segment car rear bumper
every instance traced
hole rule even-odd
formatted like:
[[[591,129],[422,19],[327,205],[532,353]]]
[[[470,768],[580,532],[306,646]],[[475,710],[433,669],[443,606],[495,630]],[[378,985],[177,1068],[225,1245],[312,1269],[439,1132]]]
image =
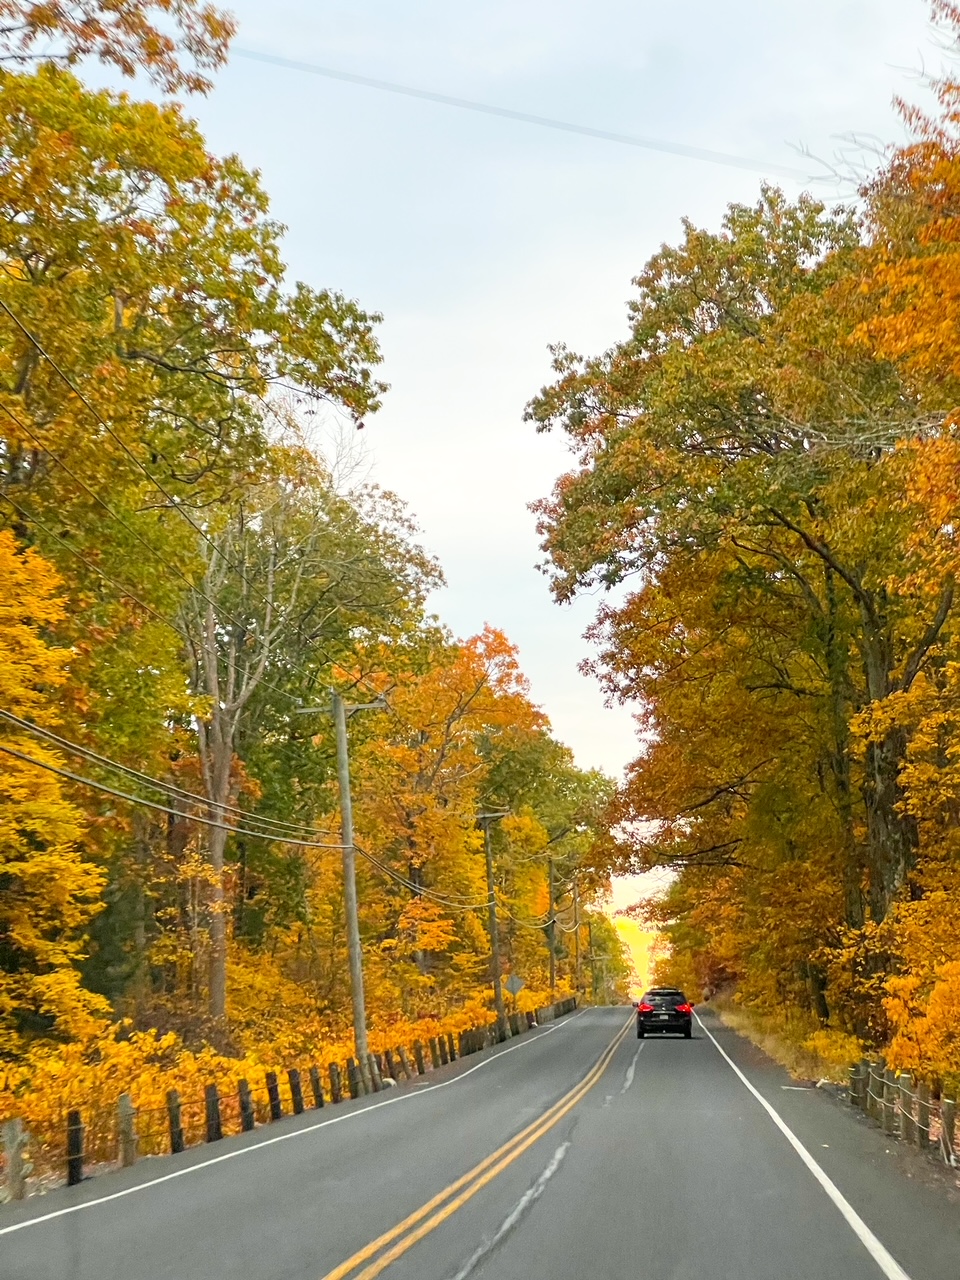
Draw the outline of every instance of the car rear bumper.
[[[662,1020],[657,1014],[638,1016],[638,1024],[647,1034],[659,1032],[678,1034],[683,1033],[692,1026],[692,1019],[690,1015],[680,1015],[672,1016],[666,1020]]]

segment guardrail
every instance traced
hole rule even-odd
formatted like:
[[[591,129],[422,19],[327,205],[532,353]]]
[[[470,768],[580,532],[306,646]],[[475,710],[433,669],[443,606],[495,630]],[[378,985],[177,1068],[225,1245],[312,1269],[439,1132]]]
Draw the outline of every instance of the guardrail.
[[[944,1096],[939,1089],[916,1079],[910,1073],[899,1073],[886,1066],[884,1059],[874,1060],[864,1059],[850,1069],[848,1096],[850,1103],[862,1110],[888,1134],[920,1150],[940,1157],[946,1165],[955,1168],[960,1167],[960,1153],[957,1146],[957,1099]]]
[[[183,1099],[177,1089],[168,1090],[164,1107],[136,1107],[128,1093],[122,1093],[113,1106],[91,1111],[65,1110],[48,1133],[30,1134],[18,1117],[7,1121],[0,1130],[0,1200],[18,1200],[33,1192],[49,1190],[59,1185],[74,1185],[90,1177],[133,1165],[139,1158],[176,1154],[192,1146],[218,1141],[285,1118],[366,1094],[363,1077],[354,1057],[342,1062],[329,1062],[324,1073],[317,1062],[279,1072],[266,1071],[262,1082],[239,1081],[236,1090],[222,1093],[214,1081],[205,1086],[203,1095]],[[450,1033],[384,1051],[368,1054],[368,1073],[375,1093],[490,1047],[501,1039],[495,1022],[454,1035]],[[512,1013],[507,1017],[506,1037],[514,1037],[576,1009],[575,996],[529,1013]]]

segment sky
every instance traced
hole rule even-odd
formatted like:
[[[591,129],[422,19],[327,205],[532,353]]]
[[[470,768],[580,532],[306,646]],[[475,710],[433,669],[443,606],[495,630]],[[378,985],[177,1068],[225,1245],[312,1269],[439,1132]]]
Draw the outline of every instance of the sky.
[[[683,217],[716,228],[728,203],[755,200],[765,165],[797,167],[803,178],[777,179],[791,197],[807,187],[833,203],[845,190],[806,180],[848,147],[849,135],[891,141],[903,136],[891,99],[923,97],[919,73],[941,63],[923,0],[688,0],[682,5],[639,0],[495,0],[467,5],[411,0],[401,6],[384,0],[235,0],[239,50],[285,58],[607,130],[731,153],[755,163],[754,171],[678,157],[412,99],[234,55],[209,97],[189,103],[215,152],[235,152],[261,172],[277,218],[287,226],[285,249],[291,277],[342,291],[385,317],[379,330],[391,392],[351,447],[362,445],[357,472],[400,494],[416,516],[424,545],[441,560],[449,584],[432,603],[447,624],[462,637],[496,624],[516,643],[534,695],[580,764],[619,775],[636,750],[630,710],[605,707],[597,684],[577,670],[590,648],[582,636],[597,606],[593,597],[563,608],[551,602],[529,503],[545,495],[570,462],[562,439],[537,434],[523,419],[524,404],[550,379],[550,342],[596,354],[624,336],[631,280],[661,243],[678,239]],[[633,885],[616,891],[628,902]]]

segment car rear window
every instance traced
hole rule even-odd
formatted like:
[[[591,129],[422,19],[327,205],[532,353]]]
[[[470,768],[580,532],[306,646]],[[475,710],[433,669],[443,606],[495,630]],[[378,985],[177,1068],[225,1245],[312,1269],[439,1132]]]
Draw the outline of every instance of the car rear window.
[[[644,997],[644,1001],[657,1007],[672,1008],[680,1004],[686,1003],[685,997],[681,991],[654,991],[649,993]]]

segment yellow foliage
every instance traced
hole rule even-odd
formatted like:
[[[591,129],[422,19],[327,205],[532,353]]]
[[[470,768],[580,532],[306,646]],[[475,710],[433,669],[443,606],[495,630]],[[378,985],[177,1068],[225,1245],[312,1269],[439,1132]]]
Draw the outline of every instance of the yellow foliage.
[[[107,1012],[106,1001],[82,988],[75,965],[83,956],[82,929],[100,908],[99,895],[105,880],[98,868],[82,860],[77,846],[82,832],[82,815],[64,799],[58,776],[4,752],[0,772],[0,864],[5,885],[0,901],[0,933],[3,961],[0,965],[0,1056],[19,1053],[30,1038],[38,1035],[77,1036],[91,1033],[97,1017]],[[50,694],[64,680],[63,669],[70,654],[47,646],[41,632],[59,619],[62,609],[54,594],[59,583],[52,568],[36,553],[19,551],[11,534],[0,531],[0,706],[44,726],[54,722]],[[63,763],[31,734],[4,726],[0,728],[0,744],[56,768]]]

